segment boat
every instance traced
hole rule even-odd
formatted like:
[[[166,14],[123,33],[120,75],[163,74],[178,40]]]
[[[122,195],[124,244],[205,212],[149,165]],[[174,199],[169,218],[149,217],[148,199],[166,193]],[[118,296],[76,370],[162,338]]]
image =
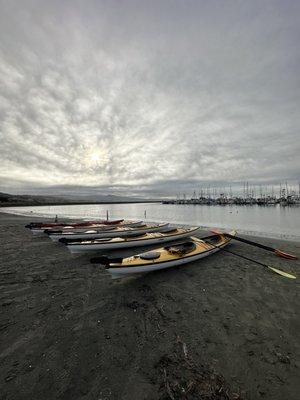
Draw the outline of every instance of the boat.
[[[31,232],[35,235],[44,233],[47,230],[51,230],[56,229],[54,230],[73,229],[86,228],[92,226],[97,226],[102,225],[106,226],[117,225],[121,224],[124,220],[122,219],[120,220],[114,220],[110,221],[102,220],[94,221],[90,221],[63,223],[31,223],[24,226],[32,231]]]
[[[124,220],[118,224],[114,225],[96,224],[85,226],[81,226],[76,228],[72,227],[64,227],[61,229],[56,229],[54,228],[50,229],[46,229],[44,232],[47,234],[56,234],[74,232],[84,232],[89,229],[98,230],[110,230],[115,229],[121,227],[119,228],[131,227],[129,228],[137,227],[143,224],[143,221],[136,221]]]
[[[190,228],[172,228],[163,232],[154,232],[140,233],[135,234],[133,230],[127,235],[115,237],[104,237],[103,239],[85,240],[74,242],[60,240],[65,243],[71,253],[85,252],[100,251],[114,249],[118,249],[150,245],[172,241],[188,237],[196,232],[200,227],[192,227]]]
[[[129,257],[123,258],[110,259],[106,256],[93,258],[92,257],[91,262],[105,265],[106,270],[114,277],[121,277],[125,275],[138,273],[139,274],[163,269],[181,265],[201,259],[219,251],[222,248],[229,244],[231,238],[221,233],[212,235],[211,235],[201,239],[196,237],[192,237],[187,240],[180,243],[174,244]],[[237,233],[233,231],[229,234],[233,236]]]
[[[137,235],[143,234],[147,232],[153,232],[162,231],[168,229],[169,223],[164,223],[162,224],[142,224],[138,226],[127,226],[109,227],[111,228],[106,227],[97,229],[90,229],[81,231],[59,232],[57,233],[47,232],[51,240],[56,241],[64,242],[68,242],[76,240],[77,242],[87,240],[101,238],[119,237],[124,236],[134,235],[139,234]]]
[[[81,223],[76,226],[74,225],[55,226],[49,227],[45,226],[41,227],[35,227],[29,228],[34,235],[46,233],[59,233],[71,231],[76,230],[80,231],[84,231],[88,229],[96,229],[101,228],[106,229],[104,228],[110,229],[117,226],[123,226],[121,227],[129,226],[133,227],[142,224],[142,221],[117,220],[118,221],[113,224],[99,223],[95,222]]]
[[[66,223],[56,222],[52,223],[46,222],[32,222],[26,225],[24,226],[29,229],[34,228],[45,228],[43,229],[52,228],[59,228],[72,226],[73,227],[77,227],[96,224],[111,225],[118,224],[125,220],[124,219],[120,219],[118,220],[101,220],[87,221],[77,222],[79,221],[73,222],[64,222]]]

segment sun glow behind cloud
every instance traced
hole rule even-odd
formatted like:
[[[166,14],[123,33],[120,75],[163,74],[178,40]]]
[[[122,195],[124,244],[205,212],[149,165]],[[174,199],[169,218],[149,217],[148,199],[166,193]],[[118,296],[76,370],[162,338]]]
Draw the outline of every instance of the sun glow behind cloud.
[[[86,164],[88,168],[95,168],[102,167],[106,166],[109,162],[109,155],[108,151],[100,150],[101,149],[95,150],[94,149],[89,152],[88,153],[86,159]]]

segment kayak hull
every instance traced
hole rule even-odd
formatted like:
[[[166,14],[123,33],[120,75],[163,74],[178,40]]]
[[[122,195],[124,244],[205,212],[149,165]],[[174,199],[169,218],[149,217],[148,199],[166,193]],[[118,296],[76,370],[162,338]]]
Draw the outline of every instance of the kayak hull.
[[[204,258],[217,252],[221,249],[219,248],[213,249],[207,253],[198,254],[194,256],[188,258],[184,258],[163,263],[137,267],[131,267],[115,268],[111,267],[106,270],[112,275],[118,275],[118,276],[146,273],[169,268],[182,265]]]
[[[68,249],[72,253],[91,252],[108,250],[119,249],[134,247],[148,246],[149,245],[165,243],[189,237],[191,234],[190,230],[186,232],[175,236],[173,235],[143,239],[117,241],[93,243],[89,244],[90,243],[81,243],[67,244]],[[198,228],[193,231],[194,233]]]
[[[47,229],[54,229],[75,228],[86,227],[92,225],[104,225],[108,226],[113,225],[117,225],[123,222],[125,220],[121,219],[119,220],[102,220],[86,221],[80,222],[58,223],[60,222],[54,223],[36,223],[32,222],[26,225],[25,227],[37,232],[37,233],[42,232]]]
[[[89,233],[74,233],[54,234],[48,235],[52,241],[57,241],[61,239],[67,239],[71,241],[73,239],[80,239],[85,240],[101,238],[105,238],[120,237],[130,235],[138,234],[138,233],[142,234],[146,233],[161,231],[167,228],[169,224],[159,224],[158,226],[152,227],[145,227],[144,229],[140,228],[129,230],[124,229],[124,230],[113,229],[109,229],[97,232]]]
[[[89,224],[77,226],[76,227],[71,225],[69,226],[65,225],[67,226],[59,227],[60,226],[54,227],[53,226],[49,227],[35,228],[35,227],[30,229],[33,235],[40,235],[46,233],[52,234],[51,233],[51,231],[60,230],[63,232],[72,232],[73,230],[80,231],[85,231],[88,229],[113,229],[116,227],[133,227],[138,226],[142,224],[142,221],[124,222],[123,221],[113,224]]]

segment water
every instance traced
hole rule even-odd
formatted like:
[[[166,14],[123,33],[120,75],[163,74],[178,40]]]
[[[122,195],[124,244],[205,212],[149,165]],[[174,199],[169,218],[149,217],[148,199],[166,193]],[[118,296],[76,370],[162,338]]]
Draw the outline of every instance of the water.
[[[54,206],[16,207],[2,208],[1,211],[24,215],[51,217],[68,217],[73,218],[96,219],[106,218],[106,213],[108,209],[109,219],[118,219],[123,218],[162,222],[167,222],[175,224],[184,224],[212,228],[236,229],[242,233],[300,241],[300,207],[261,206],[217,206],[195,205],[165,205],[158,203],[135,203],[133,204],[72,205]],[[146,210],[146,218],[143,216]]]

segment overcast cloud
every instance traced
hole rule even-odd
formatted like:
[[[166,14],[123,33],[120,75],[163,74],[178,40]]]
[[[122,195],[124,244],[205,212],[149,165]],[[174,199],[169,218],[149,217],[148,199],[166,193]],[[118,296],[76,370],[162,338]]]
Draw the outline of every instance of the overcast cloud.
[[[218,182],[268,182],[299,179],[300,72],[300,1],[212,1],[140,0],[56,1],[0,0],[0,188],[23,191],[51,187],[80,187],[103,188],[103,192],[126,189],[127,193],[149,193],[178,192],[183,188]]]

